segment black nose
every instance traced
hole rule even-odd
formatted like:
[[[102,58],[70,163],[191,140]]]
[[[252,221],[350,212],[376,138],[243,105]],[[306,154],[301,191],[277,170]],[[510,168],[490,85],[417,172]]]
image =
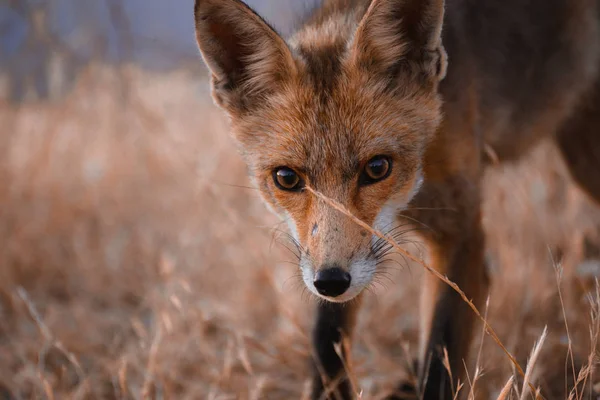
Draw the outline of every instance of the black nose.
[[[318,271],[313,282],[316,289],[321,295],[331,297],[336,297],[344,293],[349,288],[351,281],[351,277],[349,273],[337,267],[329,268]]]

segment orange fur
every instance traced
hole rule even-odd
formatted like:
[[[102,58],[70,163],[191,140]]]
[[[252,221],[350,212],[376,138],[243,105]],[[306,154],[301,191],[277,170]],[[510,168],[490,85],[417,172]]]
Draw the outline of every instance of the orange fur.
[[[522,155],[543,136],[558,135],[558,142],[579,183],[599,200],[598,184],[583,171],[591,167],[600,172],[600,140],[597,134],[600,88],[597,83],[600,60],[600,7],[597,0],[533,0],[529,2],[490,0],[468,2],[433,0],[327,0],[302,25],[293,36],[285,40],[240,0],[195,0],[196,30],[200,50],[213,75],[213,97],[231,118],[231,128],[249,168],[253,180],[271,209],[285,219],[302,249],[300,266],[307,288],[330,302],[347,302],[360,294],[370,283],[379,261],[374,254],[375,238],[305,190],[287,191],[278,187],[272,177],[280,166],[294,170],[301,181],[342,204],[361,220],[384,231],[397,226],[396,217],[403,214],[432,228],[423,235],[431,247],[434,266],[455,282],[479,305],[484,299],[488,283],[483,256],[484,241],[480,218],[480,190],[486,147],[506,161]],[[429,356],[427,384],[420,387],[425,399],[449,398],[449,379],[441,362],[441,347],[447,347],[451,367],[459,372],[452,377],[459,380],[470,341],[474,318],[456,294],[434,282],[425,282],[421,367]],[[332,349],[332,341],[339,340],[339,330],[351,331],[354,312],[339,306],[320,305],[314,337],[318,359],[329,377],[339,376],[341,363]],[[321,295],[314,285],[317,274],[333,265],[351,275],[350,289],[337,296]],[[368,162],[378,155],[391,160],[391,174],[379,182],[366,184],[361,180]],[[338,388],[344,397],[351,397],[348,384],[343,379]],[[314,396],[321,396],[322,382],[316,378]]]

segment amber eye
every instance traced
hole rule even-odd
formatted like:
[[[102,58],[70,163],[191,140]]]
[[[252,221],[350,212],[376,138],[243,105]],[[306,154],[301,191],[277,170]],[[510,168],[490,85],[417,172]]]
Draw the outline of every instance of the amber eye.
[[[391,162],[388,157],[384,156],[376,156],[369,160],[365,167],[363,172],[361,176],[361,184],[372,184],[380,181],[388,177],[391,171]]]
[[[275,183],[278,188],[283,190],[290,191],[296,191],[302,189],[303,183],[301,179],[297,173],[293,170],[287,167],[280,167],[273,171],[273,178]]]

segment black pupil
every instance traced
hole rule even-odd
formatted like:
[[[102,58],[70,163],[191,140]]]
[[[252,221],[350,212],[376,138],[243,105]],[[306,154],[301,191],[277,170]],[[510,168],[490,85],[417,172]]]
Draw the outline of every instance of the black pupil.
[[[287,169],[282,169],[277,172],[277,173],[281,185],[285,187],[292,187],[296,185],[297,181],[297,176],[295,172],[291,170]]]
[[[379,177],[385,174],[386,173],[387,163],[384,159],[377,159],[369,162],[369,169],[372,177]]]

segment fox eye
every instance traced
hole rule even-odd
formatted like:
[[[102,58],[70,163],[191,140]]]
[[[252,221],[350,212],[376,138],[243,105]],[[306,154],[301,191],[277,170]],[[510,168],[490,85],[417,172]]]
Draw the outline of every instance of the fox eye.
[[[273,177],[275,184],[279,189],[287,191],[297,191],[303,188],[303,183],[301,179],[297,173],[293,170],[287,167],[281,167],[273,170]]]
[[[364,185],[372,184],[380,181],[388,177],[391,171],[391,162],[388,157],[384,156],[375,156],[369,160],[364,169],[361,175],[360,179],[360,183]]]

